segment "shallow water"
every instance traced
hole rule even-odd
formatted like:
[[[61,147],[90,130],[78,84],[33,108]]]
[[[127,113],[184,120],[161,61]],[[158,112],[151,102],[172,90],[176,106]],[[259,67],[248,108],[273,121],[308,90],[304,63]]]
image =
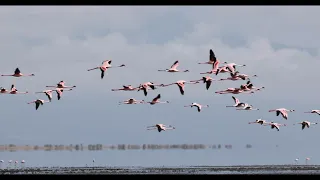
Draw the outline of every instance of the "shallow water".
[[[8,169],[4,169],[0,170],[0,174],[320,174],[320,166],[308,165],[269,165],[264,166],[207,166],[189,167],[191,166],[183,167],[36,167],[30,168]]]

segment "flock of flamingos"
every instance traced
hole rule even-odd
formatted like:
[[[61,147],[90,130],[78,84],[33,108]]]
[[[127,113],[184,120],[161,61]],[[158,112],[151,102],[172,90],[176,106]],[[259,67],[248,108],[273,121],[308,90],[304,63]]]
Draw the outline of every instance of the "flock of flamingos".
[[[249,77],[259,77],[255,75],[250,76],[239,72],[237,67],[243,67],[247,65],[241,65],[234,63],[223,62],[221,67],[219,62],[211,48],[209,54],[209,60],[205,62],[200,62],[197,64],[205,64],[213,66],[210,71],[201,73],[199,74],[206,74],[208,75],[213,74],[217,77],[220,73],[229,73],[230,77],[222,79],[214,79],[209,76],[203,76],[201,79],[188,81],[182,80],[168,84],[155,84],[151,82],[145,82],[136,87],[129,85],[125,85],[121,88],[117,89],[112,89],[112,91],[142,91],[146,97],[149,90],[154,90],[158,87],[167,87],[173,85],[177,85],[181,95],[184,95],[186,84],[197,84],[201,82],[205,85],[206,90],[209,89],[213,81],[225,81],[227,80],[232,81],[245,80],[246,82],[239,87],[231,88],[215,92],[219,94],[245,94],[243,93],[252,94],[265,88],[263,87],[254,87]],[[37,99],[27,104],[35,104],[35,109],[38,110],[39,106],[51,102],[53,98],[53,93],[55,92],[59,101],[61,99],[63,92],[71,90],[77,86],[66,86],[64,81],[61,81],[55,85],[51,85],[45,86],[49,89],[34,93],[41,93],[47,96],[48,100]],[[125,64],[115,66],[111,66],[112,60],[104,60],[101,65],[87,70],[87,71],[100,70],[101,72],[100,78],[103,79],[107,70],[111,68],[121,67],[125,67]],[[160,103],[169,103],[169,101],[160,101],[162,95],[158,94],[153,100],[149,102],[142,100],[137,100],[132,98],[118,103],[121,104],[139,104],[146,103],[153,105]],[[236,108],[236,110],[260,110],[245,102],[243,102],[234,96],[232,97],[235,104],[227,106],[228,107]],[[271,129],[275,129],[280,130],[280,126],[285,126],[287,125],[274,122],[268,122],[262,119],[258,119],[253,122],[249,122],[250,125],[254,123],[266,126],[271,126]],[[190,72],[187,69],[183,70],[178,70],[179,62],[177,59],[170,68],[157,70],[170,73],[185,72]],[[281,115],[286,121],[288,118],[288,112],[293,112],[296,110],[289,110],[285,108],[279,108],[277,109],[269,110],[269,112],[276,112],[276,116]],[[28,92],[19,92],[13,83],[10,90],[0,87],[0,94],[27,94]],[[147,130],[157,129],[159,132],[167,130],[172,130],[176,128],[169,125],[169,126],[162,124],[155,124],[157,125],[147,127]],[[35,74],[22,74],[19,68],[16,68],[13,74],[5,74],[0,76],[22,77],[27,76],[35,76]],[[184,107],[196,107],[198,112],[201,112],[202,108],[210,106],[208,105],[202,105],[195,102]],[[296,124],[301,124],[303,130],[306,126],[308,129],[311,125],[318,124],[307,121],[303,121]],[[315,113],[320,115],[320,110],[313,110],[304,113]]]
[[[263,87],[254,87],[249,77],[257,77],[257,75],[250,76],[239,72],[237,68],[247,66],[234,63],[223,62],[221,63],[210,48],[209,60],[205,62],[200,62],[197,64],[204,64],[211,65],[212,69],[207,72],[199,73],[202,74],[213,75],[217,76],[222,73],[229,73],[230,77],[223,79],[214,79],[209,76],[203,76],[201,79],[189,81],[181,80],[168,84],[155,84],[151,82],[145,82],[136,87],[129,85],[123,85],[123,87],[118,89],[112,89],[112,91],[142,91],[146,97],[149,90],[154,90],[158,87],[167,87],[173,85],[177,85],[181,95],[184,95],[186,84],[198,84],[202,82],[207,90],[209,89],[213,81],[225,81],[227,80],[232,81],[245,80],[246,82],[239,87],[231,88],[215,92],[218,94],[245,94],[243,93],[252,94],[265,88]],[[61,99],[63,92],[68,91],[73,91],[71,90],[77,86],[66,86],[64,81],[61,81],[55,85],[45,86],[50,89],[37,92],[46,95],[48,100],[37,99],[27,104],[35,104],[35,109],[38,110],[39,106],[51,102],[53,98],[53,93],[55,92],[57,96],[57,100]],[[153,105],[160,103],[169,103],[169,101],[160,101],[162,95],[158,94],[153,100],[149,102],[142,100],[137,100],[133,98],[120,102],[118,104],[139,104],[146,103]],[[86,70],[88,71],[99,70],[101,71],[100,79],[103,79],[107,70],[111,68],[121,67],[125,67],[124,64],[116,66],[111,65],[112,60],[104,60],[100,66]],[[244,110],[248,111],[253,110],[260,110],[245,102],[243,102],[234,96],[232,96],[234,103],[234,105],[225,106],[233,108],[237,110]],[[268,122],[262,119],[258,119],[253,122],[249,122],[249,124],[258,124],[266,126],[271,126],[271,129],[275,129],[280,130],[280,126],[285,126],[287,125],[274,122]],[[158,130],[158,132],[175,129],[175,127],[162,124],[157,124],[152,126],[148,126],[146,130]],[[178,70],[179,61],[175,61],[170,68],[157,70],[170,73],[185,72],[189,72],[189,70]],[[293,112],[296,110],[289,110],[285,108],[279,108],[277,109],[269,110],[269,112],[276,112],[276,116],[281,115],[286,121],[288,118],[288,112]],[[19,92],[13,83],[10,90],[2,87],[0,89],[1,94],[26,94],[30,92]],[[35,76],[35,74],[22,74],[19,68],[16,68],[13,74],[5,74],[0,76],[9,76],[18,78],[28,76]],[[195,102],[184,107],[196,107],[198,112],[201,112],[202,108],[210,106],[208,105],[202,105]],[[318,124],[307,121],[303,121],[296,124],[301,124],[303,130],[306,126],[308,129],[311,125]],[[313,110],[304,113],[315,113],[320,115],[320,110]],[[4,163],[2,159],[0,163]],[[218,65],[223,64],[222,67]],[[24,161],[20,162],[24,164]]]

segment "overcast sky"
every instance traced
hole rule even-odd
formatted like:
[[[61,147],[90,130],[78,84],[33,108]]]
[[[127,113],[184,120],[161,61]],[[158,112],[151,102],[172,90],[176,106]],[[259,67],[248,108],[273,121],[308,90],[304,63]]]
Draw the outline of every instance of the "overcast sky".
[[[17,66],[23,74],[34,73],[35,77],[1,77],[1,87],[9,88],[14,83],[19,91],[30,91],[28,95],[1,95],[2,109],[0,140],[1,144],[11,143],[18,144],[91,144],[95,143],[108,144],[181,144],[185,143],[222,144],[232,144],[235,149],[219,151],[215,150],[206,151],[182,152],[177,150],[141,153],[129,151],[121,152],[92,152],[72,153],[67,152],[47,153],[0,153],[0,159],[24,159],[32,165],[83,165],[96,157],[102,164],[117,165],[204,165],[261,164],[280,164],[291,163],[297,158],[311,157],[313,163],[320,163],[319,146],[312,143],[318,137],[319,127],[316,125],[302,131],[300,126],[291,125],[304,120],[318,122],[319,115],[302,113],[312,109],[319,109],[317,93],[319,88],[317,73],[319,66],[320,25],[317,19],[320,15],[319,7],[286,6],[254,7],[193,6],[184,7],[112,6],[108,7],[82,6],[51,7],[39,6],[18,7],[2,6],[0,10],[0,50],[0,74],[11,74]],[[246,81],[215,82],[207,91],[204,84],[186,85],[185,95],[181,96],[177,86],[171,86],[150,91],[146,98],[142,92],[112,92],[111,89],[129,85],[135,86],[148,81],[167,84],[180,80],[196,80],[203,76],[198,73],[209,71],[212,66],[196,64],[209,60],[209,49],[213,49],[218,59],[248,66],[238,68],[241,73],[259,76],[251,79],[255,86],[265,86],[264,90],[251,95],[246,94],[236,95],[241,101],[247,102],[260,109],[259,111],[240,111],[224,107],[234,103],[230,95],[218,95],[213,92],[230,87],[238,87]],[[55,97],[52,102],[42,106],[36,111],[34,106],[26,103],[38,98],[46,99],[45,95],[31,93],[44,90],[46,85],[54,85],[61,80],[66,81],[66,85],[77,85],[73,92],[65,92],[60,102]],[[170,104],[157,104],[153,106],[147,104],[118,106],[118,102],[130,98],[152,100],[159,92],[163,101],[169,100]],[[87,69],[99,66],[105,59],[112,59],[112,65],[126,64],[123,68],[109,69],[102,81],[99,70],[87,72]],[[258,118],[289,124],[278,131],[263,126],[247,124]],[[161,123],[175,126],[177,130],[164,132],[146,131],[146,126]],[[169,73],[156,71],[170,67],[175,60],[180,60],[180,69],[190,69],[188,73]],[[281,107],[297,110],[290,113],[287,121],[267,111]],[[199,114],[196,109],[182,107],[193,102],[211,105]],[[228,74],[220,74],[214,79],[228,77]],[[254,147],[250,150],[244,148],[247,143]]]

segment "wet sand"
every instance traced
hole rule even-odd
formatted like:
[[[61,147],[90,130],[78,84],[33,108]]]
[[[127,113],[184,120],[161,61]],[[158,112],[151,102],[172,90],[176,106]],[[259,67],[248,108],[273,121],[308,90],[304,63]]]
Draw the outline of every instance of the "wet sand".
[[[0,169],[0,174],[320,174],[320,165],[257,165],[255,166],[199,166],[177,167],[36,167],[28,168],[28,167],[16,169]]]

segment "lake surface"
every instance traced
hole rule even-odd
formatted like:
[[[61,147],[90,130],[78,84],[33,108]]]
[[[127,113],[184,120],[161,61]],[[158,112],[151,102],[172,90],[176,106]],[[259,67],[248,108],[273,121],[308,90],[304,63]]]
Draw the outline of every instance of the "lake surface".
[[[25,167],[13,169],[1,169],[0,174],[307,174],[320,174],[320,166],[308,165],[261,165],[259,166],[204,166],[174,167],[41,167],[27,168]]]

